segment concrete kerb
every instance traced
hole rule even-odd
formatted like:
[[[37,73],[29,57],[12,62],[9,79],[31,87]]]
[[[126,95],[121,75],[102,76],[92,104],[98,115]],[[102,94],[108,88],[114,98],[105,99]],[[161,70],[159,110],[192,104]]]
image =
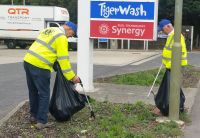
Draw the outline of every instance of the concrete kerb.
[[[0,126],[5,122],[19,110],[28,100],[25,100],[21,102],[11,111],[3,118],[0,120]]]

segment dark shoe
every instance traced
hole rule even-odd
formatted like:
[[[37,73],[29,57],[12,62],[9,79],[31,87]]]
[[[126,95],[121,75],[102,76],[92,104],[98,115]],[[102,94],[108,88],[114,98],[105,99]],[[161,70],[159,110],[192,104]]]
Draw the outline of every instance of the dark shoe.
[[[29,120],[31,124],[36,124],[37,122],[36,118],[32,116],[30,116]]]
[[[52,123],[47,123],[45,124],[41,123],[37,123],[36,125],[35,123],[35,128],[38,129],[48,128],[52,126],[54,124]]]
[[[156,115],[159,116],[163,116],[160,110],[156,107],[151,111],[151,112]]]

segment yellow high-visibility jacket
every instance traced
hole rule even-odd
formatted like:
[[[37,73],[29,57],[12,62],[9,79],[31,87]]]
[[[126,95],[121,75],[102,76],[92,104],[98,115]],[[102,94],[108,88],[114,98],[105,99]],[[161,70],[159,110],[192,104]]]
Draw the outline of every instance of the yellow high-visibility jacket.
[[[174,32],[170,34],[167,39],[166,42],[165,46],[162,53],[162,62],[165,66],[167,69],[171,69],[171,65],[172,51],[172,47],[174,43]],[[184,37],[181,33],[181,43],[182,53],[181,66],[186,66],[188,64],[187,59],[187,53],[185,41]]]
[[[51,72],[53,69],[53,65],[56,60],[57,60],[60,65],[62,71],[66,79],[71,80],[75,75],[72,69],[71,70],[71,65],[69,60],[68,49],[68,40],[64,33],[60,28],[56,27],[49,27],[51,28],[47,28],[41,31],[39,35],[29,49],[27,53],[24,58],[24,62],[25,61],[39,68],[46,69],[50,70]]]

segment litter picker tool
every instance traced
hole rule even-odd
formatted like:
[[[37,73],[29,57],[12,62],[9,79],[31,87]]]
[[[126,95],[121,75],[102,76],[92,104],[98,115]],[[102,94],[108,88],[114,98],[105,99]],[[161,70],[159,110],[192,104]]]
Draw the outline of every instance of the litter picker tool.
[[[150,90],[149,91],[147,97],[149,97],[151,93],[154,95],[155,98],[155,95],[153,91],[153,88],[158,77],[162,68],[163,64],[162,63],[155,78]]]
[[[89,106],[90,112],[91,113],[90,117],[94,119],[95,119],[95,115],[91,105],[89,101],[88,96],[87,96],[85,91],[83,85],[82,81],[80,79],[80,84],[82,88],[84,93]]]

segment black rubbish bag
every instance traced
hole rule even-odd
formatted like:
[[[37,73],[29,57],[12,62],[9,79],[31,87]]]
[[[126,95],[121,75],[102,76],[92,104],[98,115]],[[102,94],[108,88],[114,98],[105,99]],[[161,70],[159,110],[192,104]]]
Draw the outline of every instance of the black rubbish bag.
[[[168,116],[169,112],[169,97],[170,81],[170,70],[167,69],[165,73],[162,81],[157,93],[154,98],[155,102],[156,105],[159,110],[160,108],[161,113],[165,116]],[[180,112],[183,112],[184,110],[185,97],[183,92],[181,88],[180,91],[180,104],[179,108]]]
[[[50,112],[52,116],[54,116],[57,121],[65,121],[69,120],[72,116],[74,114],[79,111],[85,107],[86,99],[85,95],[81,94],[80,94],[75,90],[74,83],[66,79],[63,74],[58,63],[56,62],[54,65],[54,70],[57,71],[53,92],[50,102],[49,108],[49,112]]]

